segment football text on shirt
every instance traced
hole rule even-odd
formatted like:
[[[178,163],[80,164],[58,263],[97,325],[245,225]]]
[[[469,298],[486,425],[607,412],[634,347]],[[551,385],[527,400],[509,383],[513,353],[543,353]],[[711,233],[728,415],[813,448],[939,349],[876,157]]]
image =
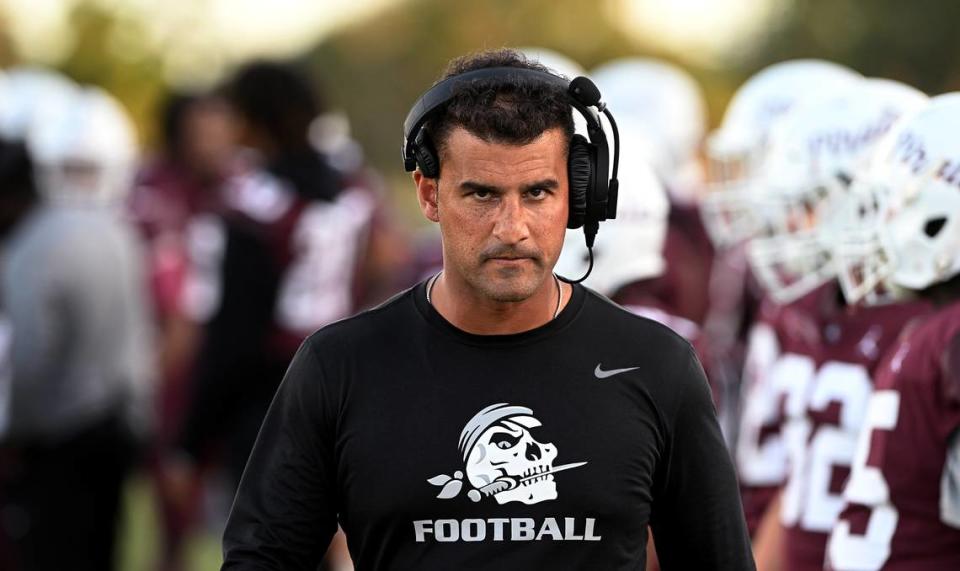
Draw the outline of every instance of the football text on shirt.
[[[448,519],[426,520],[415,520],[413,524],[417,543],[427,542],[429,535],[435,542],[479,542],[487,540],[498,541],[598,541],[602,539],[595,531],[595,518],[586,518],[579,522],[577,518],[569,517],[563,518],[562,526],[557,518],[549,517],[540,522],[530,518]]]

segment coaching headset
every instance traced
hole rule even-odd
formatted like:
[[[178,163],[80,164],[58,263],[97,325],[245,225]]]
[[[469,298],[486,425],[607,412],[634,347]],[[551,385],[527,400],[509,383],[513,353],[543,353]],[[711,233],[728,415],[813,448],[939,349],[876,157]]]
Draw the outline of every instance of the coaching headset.
[[[583,227],[587,246],[590,253],[590,263],[586,274],[576,282],[583,281],[590,273],[593,263],[592,249],[600,221],[615,218],[618,192],[619,135],[615,120],[603,102],[598,88],[586,77],[577,77],[571,81],[551,73],[527,68],[505,67],[495,67],[475,70],[441,80],[418,99],[409,112],[404,122],[403,158],[405,170],[412,173],[418,166],[425,177],[434,178],[439,176],[439,157],[423,126],[435,112],[444,107],[456,94],[456,86],[466,82],[494,79],[526,79],[562,88],[567,95],[570,105],[586,119],[588,139],[579,134],[573,134],[568,155],[569,203],[568,229]],[[610,122],[614,138],[613,168],[611,178],[607,179],[609,160],[609,149],[606,136],[597,111],[604,113]]]

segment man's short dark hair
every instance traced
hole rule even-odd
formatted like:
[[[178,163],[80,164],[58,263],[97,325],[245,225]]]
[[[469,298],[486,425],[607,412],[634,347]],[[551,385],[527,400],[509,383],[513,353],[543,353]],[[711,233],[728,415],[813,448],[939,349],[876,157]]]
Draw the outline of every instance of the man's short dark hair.
[[[530,143],[546,131],[557,128],[562,130],[568,144],[574,133],[573,112],[566,91],[552,84],[521,77],[507,77],[500,79],[485,79],[463,83],[455,88],[453,98],[423,126],[439,154],[443,155],[448,136],[454,128],[461,127],[484,141],[521,145]],[[553,73],[550,69],[509,48],[482,52],[458,58],[450,62],[442,79],[480,69],[498,67],[515,67]]]

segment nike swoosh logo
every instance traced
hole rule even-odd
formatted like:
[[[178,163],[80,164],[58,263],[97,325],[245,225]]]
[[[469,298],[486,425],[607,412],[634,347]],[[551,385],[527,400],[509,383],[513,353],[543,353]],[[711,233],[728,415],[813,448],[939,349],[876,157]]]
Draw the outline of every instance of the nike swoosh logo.
[[[625,368],[608,370],[604,371],[601,367],[601,364],[598,364],[594,372],[596,379],[605,379],[622,373],[632,371],[640,368],[638,367]]]

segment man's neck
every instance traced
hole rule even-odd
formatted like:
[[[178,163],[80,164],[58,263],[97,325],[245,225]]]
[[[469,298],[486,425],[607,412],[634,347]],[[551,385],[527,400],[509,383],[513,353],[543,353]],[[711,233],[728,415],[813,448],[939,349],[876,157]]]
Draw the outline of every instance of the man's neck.
[[[433,306],[446,320],[459,329],[469,333],[481,335],[502,335],[519,333],[540,327],[553,319],[557,311],[558,303],[558,294],[556,280],[551,275],[534,294],[523,301],[513,302],[496,301],[484,296],[465,283],[461,283],[443,272],[434,282],[430,296],[430,300]],[[564,307],[569,300],[572,290],[570,285],[559,282],[561,287],[560,308]]]

